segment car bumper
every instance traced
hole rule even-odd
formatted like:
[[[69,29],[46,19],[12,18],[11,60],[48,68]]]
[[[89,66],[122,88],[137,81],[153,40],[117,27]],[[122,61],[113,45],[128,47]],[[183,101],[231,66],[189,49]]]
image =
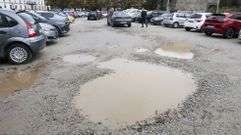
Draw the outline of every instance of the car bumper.
[[[44,35],[40,35],[42,36],[36,36],[38,37],[24,39],[24,43],[25,43],[29,46],[31,50],[34,54],[37,53],[43,49],[46,45],[46,36]]]
[[[211,25],[206,25],[203,27],[203,31],[206,32],[216,33],[220,34],[224,34],[225,32],[225,28],[219,26],[219,27]]]
[[[153,24],[162,24],[163,21],[161,20],[151,20],[149,21]]]
[[[131,21],[113,21],[113,24],[116,25],[126,25],[131,24]]]
[[[57,39],[57,33],[54,31],[45,31],[44,33],[46,37],[47,37],[46,42],[52,41]]]
[[[202,24],[198,24],[193,22],[193,23],[186,22],[184,25],[185,28],[189,28],[193,29],[200,30],[202,26]]]

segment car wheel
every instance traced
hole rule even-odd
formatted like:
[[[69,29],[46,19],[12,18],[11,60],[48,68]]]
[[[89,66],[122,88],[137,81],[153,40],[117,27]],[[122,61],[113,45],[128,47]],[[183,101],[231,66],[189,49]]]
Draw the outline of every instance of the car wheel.
[[[56,27],[58,37],[60,37],[62,35],[60,29],[59,28],[55,26],[55,29]]]
[[[29,48],[25,45],[21,43],[16,43],[12,45],[7,49],[7,57],[10,62],[14,64],[21,64],[29,62],[32,58],[32,54],[33,55]]]
[[[199,30],[202,34],[204,31],[204,26],[201,26],[200,30]]]
[[[173,28],[178,28],[179,27],[179,23],[177,22],[176,21],[173,25]]]
[[[186,31],[190,31],[192,29],[188,28],[185,28]]]
[[[234,37],[235,35],[235,29],[233,28],[229,28],[225,31],[224,36],[224,37],[230,39]]]
[[[111,21],[111,26],[114,27],[115,27],[114,23],[112,22]]]
[[[212,34],[212,32],[205,32],[206,35],[211,36]]]

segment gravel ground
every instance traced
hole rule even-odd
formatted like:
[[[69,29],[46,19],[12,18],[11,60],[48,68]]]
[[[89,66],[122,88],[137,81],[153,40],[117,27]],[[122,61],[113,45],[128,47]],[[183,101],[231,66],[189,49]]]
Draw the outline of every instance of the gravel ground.
[[[87,22],[85,19],[78,19],[76,23],[71,26],[71,32],[67,35],[48,45],[31,64],[17,66],[11,65],[4,61],[1,61],[0,74],[0,79],[10,72],[17,70],[29,69],[32,70],[39,69],[41,72],[40,82],[30,88],[15,92],[4,99],[0,99],[0,134],[77,134],[86,135],[113,134],[128,135],[132,134],[149,135],[155,134],[186,135],[195,134],[228,135],[237,135],[241,133],[241,72],[240,68],[241,64],[241,43],[236,39],[229,40],[220,38],[219,36],[209,37],[197,32],[187,32],[182,29],[165,28],[160,26],[152,26],[142,29],[139,24],[133,24],[131,28],[115,28],[107,27],[105,20]],[[80,86],[91,80],[111,73],[112,71],[108,69],[98,69],[97,63],[113,59],[114,58],[122,58],[176,68],[185,72],[192,73],[198,87],[195,93],[189,96],[176,108],[162,112],[154,117],[142,121],[136,122],[136,124],[117,129],[111,129],[104,126],[101,122],[95,123],[91,122],[85,117],[81,115],[72,103],[73,98],[78,94]],[[162,57],[152,52],[166,41],[171,41],[195,44],[196,46],[192,51],[195,55],[192,60],[187,60],[172,58]],[[66,64],[62,59],[65,56],[71,54],[86,54],[95,56],[96,58],[93,62],[77,65]],[[134,51],[138,48],[145,48],[151,51],[141,53]]]

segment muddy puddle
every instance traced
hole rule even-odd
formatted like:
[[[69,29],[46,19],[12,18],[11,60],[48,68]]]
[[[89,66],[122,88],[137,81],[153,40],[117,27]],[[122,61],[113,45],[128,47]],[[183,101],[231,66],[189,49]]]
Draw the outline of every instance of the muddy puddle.
[[[112,69],[114,73],[91,81],[82,86],[81,86],[79,95],[75,97],[73,102],[82,115],[86,116],[91,122],[100,122],[104,125],[112,128],[116,128],[134,123],[154,116],[156,111],[161,112],[168,110],[166,109],[174,108],[185,99],[186,96],[194,92],[196,86],[191,74],[182,72],[172,68],[155,65],[139,62],[131,61],[123,59],[115,59],[110,61],[99,64],[99,68],[105,68]]]
[[[39,82],[40,74],[40,70],[33,70],[27,69],[29,70],[16,71],[12,72],[1,78],[0,79],[0,99],[3,98],[4,98],[12,94],[16,91],[18,91],[24,89],[29,88],[34,85],[38,83]]]
[[[163,44],[161,44],[160,48],[159,48],[154,52],[157,54],[161,56],[177,58],[182,59],[193,59],[194,55],[191,51],[195,48],[195,45],[186,43],[174,42],[168,41],[170,42],[166,42]]]
[[[67,63],[74,64],[85,64],[93,61],[97,58],[96,57],[91,55],[85,54],[75,54],[71,55],[68,55],[63,58],[63,61]]]

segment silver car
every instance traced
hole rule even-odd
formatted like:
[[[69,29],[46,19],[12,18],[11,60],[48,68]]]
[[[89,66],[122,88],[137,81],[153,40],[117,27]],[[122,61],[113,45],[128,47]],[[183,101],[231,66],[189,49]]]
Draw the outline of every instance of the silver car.
[[[58,35],[58,33],[57,29],[53,26],[49,24],[45,23],[38,23],[40,24],[42,33],[47,37],[47,42],[49,42],[57,39]]]
[[[107,25],[109,26],[111,25],[113,27],[123,25],[121,26],[126,25],[128,25],[126,26],[131,27],[131,24],[132,20],[131,16],[126,13],[122,11],[116,11],[112,13],[110,13],[107,17]]]
[[[25,13],[20,13],[16,14],[16,13],[0,9],[0,58],[8,58],[9,61],[15,64],[20,64],[29,62],[36,53],[37,53],[45,47],[46,39],[45,35],[41,33],[40,28],[41,28],[39,24],[29,15]]]
[[[179,13],[175,12],[177,13],[173,13],[165,17],[163,21],[164,26],[169,27],[177,28],[182,27],[183,27],[185,22],[187,19],[187,17],[190,15],[183,13]]]

